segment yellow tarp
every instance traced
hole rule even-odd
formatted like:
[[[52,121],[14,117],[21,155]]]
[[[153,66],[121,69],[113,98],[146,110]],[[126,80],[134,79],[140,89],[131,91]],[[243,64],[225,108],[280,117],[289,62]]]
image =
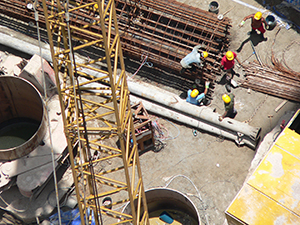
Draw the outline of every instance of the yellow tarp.
[[[226,215],[230,224],[267,225],[300,225],[300,135],[287,127],[282,132],[272,147],[251,176],[226,211]]]
[[[232,217],[235,217],[236,223],[228,223],[231,224],[238,224],[261,225],[295,225],[299,224],[299,217],[292,212],[286,209],[259,191],[247,184],[242,189],[239,193],[236,198],[227,210],[226,214]],[[240,220],[240,222],[237,221]]]

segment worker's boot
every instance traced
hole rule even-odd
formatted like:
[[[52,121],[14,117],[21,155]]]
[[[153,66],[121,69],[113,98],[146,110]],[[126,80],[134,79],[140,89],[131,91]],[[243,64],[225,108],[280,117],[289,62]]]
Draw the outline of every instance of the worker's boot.
[[[226,82],[225,87],[228,93],[229,92],[230,94],[231,90],[231,86],[228,82],[227,84]]]
[[[264,37],[264,34],[262,33],[261,32],[260,37],[263,41],[267,41],[267,37]]]

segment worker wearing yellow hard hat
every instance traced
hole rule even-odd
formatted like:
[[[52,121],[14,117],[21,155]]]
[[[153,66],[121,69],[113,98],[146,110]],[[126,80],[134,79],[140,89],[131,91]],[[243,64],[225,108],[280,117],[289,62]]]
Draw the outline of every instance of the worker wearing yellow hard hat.
[[[187,69],[191,69],[192,71],[196,69],[195,65],[200,68],[201,66],[202,68],[204,59],[208,57],[208,52],[205,51],[199,52],[199,50],[202,46],[200,45],[198,45],[193,48],[192,52],[185,56],[180,62],[182,68],[180,72],[180,74],[183,74],[186,70]]]
[[[205,97],[208,91],[210,83],[209,81],[205,81],[205,88],[203,93],[199,94],[199,90],[198,89],[188,90],[187,95],[186,101],[192,104],[197,105],[209,105],[210,101],[208,101]]]
[[[232,80],[234,74],[235,74],[234,70],[233,70],[235,62],[235,58],[237,60],[240,65],[241,63],[237,57],[237,55],[235,52],[231,51],[227,51],[225,55],[223,57],[221,61],[221,67],[225,72],[227,84],[226,82],[225,86],[228,92],[232,91],[231,90],[231,85],[230,87],[231,82],[231,78]]]
[[[261,12],[257,12],[254,14],[252,14],[245,17],[241,22],[239,26],[242,27],[245,23],[246,20],[251,19],[251,23],[252,31],[248,33],[251,34],[257,33],[256,32],[257,29],[258,31],[259,29],[262,40],[266,41],[268,39],[264,37],[265,30],[266,31],[263,25],[264,23],[266,28],[268,26],[266,21],[262,15],[262,13]]]
[[[222,99],[224,103],[225,111],[223,114],[224,115],[219,116],[219,121],[220,121],[224,120],[222,119],[226,117],[234,118],[236,116],[237,112],[234,107],[234,98],[235,96],[231,93],[229,94],[224,94],[222,95]]]

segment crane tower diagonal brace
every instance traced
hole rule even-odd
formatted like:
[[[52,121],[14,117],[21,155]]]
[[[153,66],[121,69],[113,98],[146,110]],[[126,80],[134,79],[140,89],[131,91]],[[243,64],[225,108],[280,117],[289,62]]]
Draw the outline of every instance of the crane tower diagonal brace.
[[[71,163],[79,208],[82,224],[90,224],[93,219],[98,224],[108,223],[121,224],[127,223],[136,224],[149,224],[148,213],[133,123],[126,80],[125,71],[115,8],[114,0],[80,1],[61,1],[57,0],[49,1],[43,0],[43,10],[58,89],[63,115],[65,131],[68,142]],[[117,210],[126,202],[130,202],[131,214],[123,213]],[[80,60],[77,55],[87,54],[89,60]],[[82,23],[73,21],[80,21],[82,15],[91,19]],[[110,85],[106,88],[102,88],[95,85],[102,82]],[[107,197],[111,199],[108,205],[102,203]]]

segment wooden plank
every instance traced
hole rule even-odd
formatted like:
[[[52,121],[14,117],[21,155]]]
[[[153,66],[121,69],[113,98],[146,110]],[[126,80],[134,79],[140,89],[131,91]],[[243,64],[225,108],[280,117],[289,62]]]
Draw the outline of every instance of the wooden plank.
[[[275,109],[274,111],[277,112],[286,104],[288,100],[283,100]]]

